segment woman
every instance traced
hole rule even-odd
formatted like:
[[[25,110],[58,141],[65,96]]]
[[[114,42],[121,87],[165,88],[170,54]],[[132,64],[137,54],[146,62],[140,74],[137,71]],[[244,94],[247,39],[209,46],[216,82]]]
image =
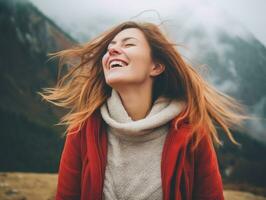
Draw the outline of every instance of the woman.
[[[190,199],[219,200],[224,199],[222,182],[213,143],[221,144],[215,126],[220,125],[232,142],[237,144],[228,128],[240,124],[246,117],[240,104],[232,98],[216,90],[204,81],[195,70],[184,61],[174,46],[162,33],[156,25],[148,23],[125,22],[111,29],[85,45],[51,54],[60,58],[60,66],[66,64],[70,65],[69,70],[59,81],[55,88],[46,88],[42,94],[43,98],[58,106],[71,109],[69,113],[62,118],[61,123],[68,125],[65,146],[61,157],[56,198],[58,200],[93,199],[104,199],[108,200],[119,199],[171,199],[186,200]]]

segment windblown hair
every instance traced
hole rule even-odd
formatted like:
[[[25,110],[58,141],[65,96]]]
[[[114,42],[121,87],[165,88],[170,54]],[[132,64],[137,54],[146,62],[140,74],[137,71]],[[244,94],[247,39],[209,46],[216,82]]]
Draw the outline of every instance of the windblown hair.
[[[239,144],[234,138],[229,128],[242,127],[242,121],[248,118],[243,105],[233,98],[225,94],[220,92],[206,82],[194,68],[185,62],[175,47],[176,45],[166,38],[158,26],[151,23],[144,23],[128,21],[117,26],[102,34],[88,43],[69,49],[50,54],[55,58],[59,58],[59,69],[63,66],[68,66],[67,72],[64,76],[60,77],[61,70],[59,70],[59,76],[58,82],[54,88],[45,88],[39,94],[46,100],[60,107],[71,109],[66,115],[61,118],[59,125],[67,125],[66,133],[78,127],[80,129],[88,117],[90,117],[107,99],[111,93],[111,89],[105,81],[101,59],[107,50],[107,46],[116,35],[121,31],[128,28],[136,28],[142,31],[147,40],[151,50],[151,55],[153,60],[162,64],[165,66],[165,71],[155,79],[153,87],[153,100],[160,96],[164,96],[173,99],[182,100],[186,102],[186,107],[182,113],[178,118],[177,123],[182,119],[187,119],[192,129],[192,133],[197,136],[195,146],[198,144],[203,130],[218,144],[222,144],[216,129],[216,124],[222,128],[231,141],[235,144]]]

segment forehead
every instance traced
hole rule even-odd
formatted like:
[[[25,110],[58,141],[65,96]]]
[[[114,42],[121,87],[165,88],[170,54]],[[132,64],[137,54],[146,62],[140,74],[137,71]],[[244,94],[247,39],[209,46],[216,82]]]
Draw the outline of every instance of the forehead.
[[[138,40],[142,41],[146,41],[146,39],[142,31],[136,28],[127,28],[129,29],[125,29],[120,32],[114,37],[112,41],[119,41],[124,39],[125,38],[136,38]]]

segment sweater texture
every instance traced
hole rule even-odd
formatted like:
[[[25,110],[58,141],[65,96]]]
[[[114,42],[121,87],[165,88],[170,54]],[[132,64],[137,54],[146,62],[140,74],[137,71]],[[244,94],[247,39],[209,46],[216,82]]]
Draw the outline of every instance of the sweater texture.
[[[173,118],[179,114],[183,107],[183,103],[175,100],[171,100],[160,96],[154,103],[148,115],[143,119],[135,121],[132,120],[125,110],[119,95],[114,89],[111,96],[101,108],[101,113],[103,120],[107,123],[108,147],[107,165],[106,167],[104,185],[103,191],[105,200],[115,200],[119,199],[138,200],[153,200],[162,200],[161,165],[161,158],[163,145],[167,134],[169,130],[169,123]]]

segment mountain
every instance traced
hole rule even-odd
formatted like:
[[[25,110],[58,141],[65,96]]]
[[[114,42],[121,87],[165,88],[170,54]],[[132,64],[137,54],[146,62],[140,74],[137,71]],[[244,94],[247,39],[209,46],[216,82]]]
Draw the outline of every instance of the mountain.
[[[0,36],[0,91],[1,95],[0,102],[0,117],[1,121],[0,146],[0,157],[6,159],[1,159],[0,164],[0,170],[5,171],[13,170],[26,171],[57,171],[58,163],[63,141],[58,133],[63,132],[63,130],[52,126],[59,121],[58,120],[64,111],[55,108],[41,101],[40,96],[36,94],[42,88],[54,85],[57,77],[57,68],[55,62],[47,62],[47,54],[52,52],[71,47],[77,42],[40,12],[37,8],[27,1],[11,0],[7,1],[0,1],[0,25],[1,29]]]
[[[54,119],[50,117],[57,114],[51,108],[40,103],[40,99],[36,92],[45,86],[52,86],[56,79],[57,71],[55,63],[49,62],[47,64],[47,55],[48,53],[69,47],[76,43],[73,39],[65,33],[50,20],[47,18],[36,8],[32,4],[25,2],[10,0],[12,1],[1,1],[0,8],[1,18],[1,32],[0,43],[2,48],[0,49],[1,71],[1,86],[0,88],[2,96],[0,102],[0,107],[2,110],[6,110],[25,115],[30,119],[40,124],[46,125],[50,124]]]
[[[177,41],[181,41],[187,49],[181,48],[181,52],[197,66],[203,65],[207,66],[208,74],[203,74],[209,82],[222,91],[234,97],[247,106],[247,110],[250,115],[258,117],[256,119],[247,121],[245,125],[247,134],[261,142],[266,143],[266,84],[265,80],[266,74],[266,47],[259,41],[243,26],[239,22],[232,18],[224,11],[212,5],[205,4],[197,10],[189,10],[193,14],[188,15],[176,22],[176,26],[170,27],[171,36]]]

